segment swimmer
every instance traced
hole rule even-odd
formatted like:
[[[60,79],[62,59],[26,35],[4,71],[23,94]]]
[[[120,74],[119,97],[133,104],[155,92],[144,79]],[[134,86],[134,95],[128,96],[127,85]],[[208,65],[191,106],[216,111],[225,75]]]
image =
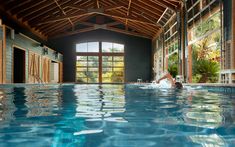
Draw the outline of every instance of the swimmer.
[[[171,82],[167,85],[171,84],[171,88],[182,89],[183,87],[182,83],[178,82],[176,82],[173,78],[170,73],[166,73],[166,74],[156,81],[156,83],[162,84],[163,82],[164,84],[168,81]]]

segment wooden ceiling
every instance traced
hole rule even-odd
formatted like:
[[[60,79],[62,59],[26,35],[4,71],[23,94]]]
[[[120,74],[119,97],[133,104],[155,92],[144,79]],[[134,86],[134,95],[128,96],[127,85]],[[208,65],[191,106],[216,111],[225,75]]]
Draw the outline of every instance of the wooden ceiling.
[[[179,10],[182,5],[182,0],[0,0],[0,10],[8,17],[12,19],[22,26],[28,29],[35,34],[46,40],[47,38],[59,37],[99,29],[109,30],[126,34],[148,38],[153,38],[161,32],[165,24],[176,11]]]

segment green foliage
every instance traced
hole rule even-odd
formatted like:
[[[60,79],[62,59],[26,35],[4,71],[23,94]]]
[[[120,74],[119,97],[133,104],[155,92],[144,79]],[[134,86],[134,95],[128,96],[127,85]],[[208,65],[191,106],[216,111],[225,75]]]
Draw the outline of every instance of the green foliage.
[[[193,82],[198,83],[206,83],[208,82],[213,83],[218,82],[218,78],[220,67],[220,47],[221,49],[220,41],[221,35],[219,31],[216,31],[193,44],[192,49],[193,47],[193,56],[192,54],[193,60]],[[193,38],[197,38],[202,36],[219,28],[220,26],[220,13],[216,13],[205,21],[196,26]]]
[[[178,73],[178,53],[174,53],[176,54],[171,55],[168,60],[168,70],[170,74],[174,77],[176,77],[176,76]]]
[[[219,64],[216,62],[205,59],[200,59],[198,60],[194,60],[193,67],[193,72],[195,76],[194,79],[195,82],[202,83],[211,82],[215,82],[217,81],[218,73],[218,72],[220,68]]]

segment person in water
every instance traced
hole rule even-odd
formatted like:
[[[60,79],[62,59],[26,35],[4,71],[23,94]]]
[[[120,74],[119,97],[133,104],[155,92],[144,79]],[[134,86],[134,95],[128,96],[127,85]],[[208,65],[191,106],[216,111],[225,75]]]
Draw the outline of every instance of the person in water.
[[[168,86],[170,83],[171,87],[170,85],[171,88],[182,89],[183,87],[182,83],[178,82],[176,82],[173,78],[170,73],[166,73],[166,74],[161,77],[161,78],[156,81],[156,83],[159,83],[160,85],[164,84],[169,83]]]

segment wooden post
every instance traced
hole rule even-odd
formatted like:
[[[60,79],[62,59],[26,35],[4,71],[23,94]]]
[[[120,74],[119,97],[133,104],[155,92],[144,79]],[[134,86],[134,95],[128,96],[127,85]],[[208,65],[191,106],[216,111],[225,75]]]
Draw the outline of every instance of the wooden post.
[[[188,72],[187,77],[188,75],[188,83],[192,83],[192,45],[188,46],[188,69],[187,67],[188,71],[186,72]]]
[[[3,42],[4,41],[0,40],[0,84],[4,83],[3,82],[3,54],[2,56],[3,50]]]
[[[2,52],[2,82],[3,84],[6,83],[6,27],[7,26],[3,25],[3,41],[2,45],[3,43]]]
[[[168,48],[166,48],[165,51],[165,63],[164,70],[168,70]]]
[[[185,7],[181,7],[180,14],[180,22],[179,20],[180,26],[180,30],[179,28],[180,32],[180,50],[178,50],[182,52],[179,52],[180,56],[179,55],[180,59],[178,60],[180,60],[179,73],[181,75],[185,78],[183,79],[186,80],[186,64],[185,55],[186,43],[185,45],[186,39],[186,28],[187,24],[185,24],[185,16],[186,14]]]
[[[59,83],[62,83],[63,81],[63,62],[59,62]]]
[[[233,0],[232,1],[232,60],[234,61],[231,61],[232,65],[232,69],[235,69],[235,1]]]

